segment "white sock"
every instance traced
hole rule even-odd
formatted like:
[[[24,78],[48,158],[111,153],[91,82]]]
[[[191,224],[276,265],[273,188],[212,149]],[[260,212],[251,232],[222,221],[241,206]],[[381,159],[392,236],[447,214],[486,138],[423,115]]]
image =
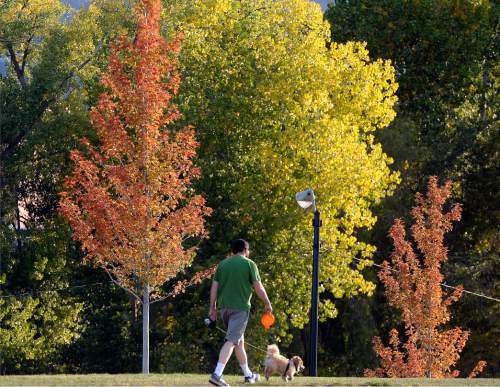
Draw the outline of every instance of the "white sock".
[[[214,372],[219,378],[221,376],[225,367],[225,364],[218,362]]]
[[[243,364],[240,364],[240,366],[243,372],[245,377],[251,377],[253,374],[249,368],[247,363]]]

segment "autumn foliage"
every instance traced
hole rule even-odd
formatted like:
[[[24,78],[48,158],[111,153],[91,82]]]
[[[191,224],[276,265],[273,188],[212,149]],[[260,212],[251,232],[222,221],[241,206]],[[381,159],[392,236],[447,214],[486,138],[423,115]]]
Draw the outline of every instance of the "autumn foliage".
[[[172,100],[179,88],[180,78],[177,68],[180,37],[168,43],[160,36],[160,22],[161,2],[157,0],[142,0],[136,4],[137,30],[133,43],[125,38],[119,39],[112,49],[107,70],[102,78],[102,84],[106,91],[100,95],[96,107],[92,110],[91,120],[100,141],[96,147],[85,138],[82,142],[82,150],[72,150],[71,157],[75,166],[73,174],[65,179],[66,191],[61,194],[60,212],[72,227],[74,239],[80,241],[89,261],[105,269],[115,281],[133,292],[139,291],[146,285],[151,287],[153,298],[155,288],[174,276],[191,262],[194,250],[185,246],[186,239],[193,237],[205,237],[204,220],[212,211],[205,206],[204,198],[191,192],[190,185],[201,173],[193,164],[198,145],[193,129],[189,128],[174,131],[170,124],[179,119],[180,113]]]
[[[394,250],[391,256],[391,263],[384,261],[384,269],[378,274],[385,287],[389,303],[400,310],[404,322],[406,342],[401,343],[398,330],[392,329],[389,335],[389,346],[385,346],[379,336],[373,338],[374,349],[380,360],[381,367],[374,370],[365,370],[365,376],[390,377],[431,377],[438,378],[459,376],[459,371],[451,369],[458,360],[470,333],[458,327],[446,330],[439,327],[449,322],[450,318],[449,306],[460,298],[463,289],[459,286],[450,295],[444,292],[442,285],[444,278],[441,272],[441,265],[448,260],[447,249],[444,244],[444,234],[452,229],[452,222],[460,220],[461,214],[461,205],[455,205],[447,212],[443,212],[445,203],[450,196],[451,182],[447,182],[439,188],[436,177],[430,177],[428,185],[427,198],[417,192],[416,205],[411,211],[414,221],[411,232],[417,248],[423,254],[421,259],[414,250],[412,243],[406,239],[405,223],[400,219],[396,220],[389,233],[394,245]],[[469,376],[472,377],[478,374],[487,363],[481,360]]]

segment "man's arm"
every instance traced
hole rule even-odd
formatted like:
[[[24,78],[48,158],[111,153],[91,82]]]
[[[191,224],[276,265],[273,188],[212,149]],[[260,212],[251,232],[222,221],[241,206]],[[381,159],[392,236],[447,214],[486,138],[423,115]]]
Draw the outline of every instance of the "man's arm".
[[[209,318],[213,321],[215,321],[217,317],[217,310],[216,306],[217,300],[218,291],[219,283],[213,279],[210,292],[210,301]]]
[[[264,288],[261,282],[259,281],[253,281],[253,286],[255,290],[258,297],[264,302],[265,306],[265,312],[272,312],[272,307],[270,301]]]

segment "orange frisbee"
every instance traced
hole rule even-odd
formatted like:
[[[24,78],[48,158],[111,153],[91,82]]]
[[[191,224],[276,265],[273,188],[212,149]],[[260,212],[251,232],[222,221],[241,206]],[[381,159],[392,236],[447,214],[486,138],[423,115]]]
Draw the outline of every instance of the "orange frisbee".
[[[261,318],[261,323],[266,330],[270,330],[268,329],[273,325],[275,321],[275,317],[274,316],[271,312],[266,312],[268,313],[264,313]]]

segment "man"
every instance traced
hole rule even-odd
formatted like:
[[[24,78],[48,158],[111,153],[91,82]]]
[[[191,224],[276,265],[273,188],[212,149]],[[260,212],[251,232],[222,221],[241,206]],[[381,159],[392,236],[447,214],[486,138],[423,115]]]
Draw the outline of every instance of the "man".
[[[223,371],[234,349],[241,368],[244,374],[245,383],[254,383],[260,379],[259,375],[250,371],[244,346],[244,333],[249,319],[250,303],[253,288],[259,297],[265,304],[265,312],[272,312],[272,307],[261,281],[256,264],[248,258],[250,254],[249,244],[244,239],[237,239],[230,244],[233,255],[223,260],[218,266],[213,278],[210,295],[210,305],[209,316],[211,320],[216,321],[218,308],[227,331],[224,344],[220,352],[218,362],[214,372],[209,379],[210,383],[217,386],[230,386],[222,377]]]

